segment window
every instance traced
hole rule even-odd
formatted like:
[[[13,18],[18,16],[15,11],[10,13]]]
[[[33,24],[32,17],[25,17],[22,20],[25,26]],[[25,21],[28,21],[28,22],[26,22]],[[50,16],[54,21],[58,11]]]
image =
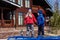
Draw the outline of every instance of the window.
[[[23,6],[23,0],[18,0],[18,5]]]
[[[30,8],[30,0],[25,0],[25,7]]]
[[[19,13],[18,16],[18,23],[19,25],[23,25],[23,13]]]
[[[14,0],[10,0],[8,1],[15,2],[15,0]]]
[[[14,24],[15,26],[15,13],[13,16]]]
[[[14,24],[15,26],[15,11],[13,11],[13,14],[10,10],[10,20],[12,20],[12,14],[13,16]]]
[[[15,0],[12,1],[15,2]]]

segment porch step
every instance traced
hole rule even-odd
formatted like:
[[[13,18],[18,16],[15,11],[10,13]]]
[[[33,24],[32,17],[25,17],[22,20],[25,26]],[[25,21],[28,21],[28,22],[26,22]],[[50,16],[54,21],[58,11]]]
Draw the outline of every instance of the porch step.
[[[20,35],[20,31],[18,30],[16,31],[4,32],[0,33],[0,39],[8,38],[10,36],[19,36]],[[26,36],[26,31],[23,31],[23,35]],[[37,36],[37,32],[36,30],[34,35]]]
[[[23,35],[26,36],[26,27],[17,27],[16,29],[15,28],[0,28],[0,40],[1,38],[8,38],[9,36],[19,36],[20,34],[21,29],[23,29]],[[36,37],[36,36],[39,36],[37,35],[38,34],[38,31],[37,30],[38,30],[38,27],[34,27],[34,32],[36,33],[34,35]],[[49,33],[47,33],[45,32],[45,34],[46,36],[49,36]],[[45,31],[47,31],[45,30]],[[46,28],[45,28],[46,29]]]
[[[18,36],[20,34],[17,32],[10,32],[6,33],[0,33],[0,39],[8,38],[10,36]]]
[[[4,27],[11,27],[11,24],[4,24]]]
[[[13,28],[0,28],[0,39],[4,38],[8,38],[10,36],[19,36],[20,34],[21,29],[23,28],[23,34],[25,37],[26,35],[26,29],[24,29],[26,27],[22,27],[20,28],[15,28],[17,29]],[[35,28],[35,36],[37,36],[37,32]]]

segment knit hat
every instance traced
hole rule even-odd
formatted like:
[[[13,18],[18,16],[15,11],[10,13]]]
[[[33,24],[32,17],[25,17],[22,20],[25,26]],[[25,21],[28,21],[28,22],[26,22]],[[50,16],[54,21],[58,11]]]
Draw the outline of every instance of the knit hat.
[[[30,9],[27,11],[31,12],[33,10]]]

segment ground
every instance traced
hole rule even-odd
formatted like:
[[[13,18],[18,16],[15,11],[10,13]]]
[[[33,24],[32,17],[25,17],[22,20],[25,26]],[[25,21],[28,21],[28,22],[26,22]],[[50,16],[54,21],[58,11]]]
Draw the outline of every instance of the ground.
[[[26,27],[19,27],[15,28],[0,28],[0,40],[4,39],[2,40],[6,39],[5,40],[10,36],[16,36],[20,35],[20,32],[22,28],[23,30],[23,35],[26,36]],[[45,35],[48,36],[50,35],[51,37],[52,35],[55,36],[57,35],[53,34],[47,32],[48,28],[45,27],[44,30],[45,28]],[[37,33],[38,28],[36,27],[34,27],[35,34],[34,34],[36,38],[38,31]]]

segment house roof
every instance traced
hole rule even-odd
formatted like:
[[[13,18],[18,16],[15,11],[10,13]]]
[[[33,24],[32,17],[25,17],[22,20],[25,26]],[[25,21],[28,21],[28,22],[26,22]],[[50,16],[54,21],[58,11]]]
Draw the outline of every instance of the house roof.
[[[52,10],[51,9],[52,6],[51,6],[47,0],[33,0],[33,5],[38,5],[42,7],[45,11],[47,15],[48,16],[52,16],[53,14]]]
[[[33,0],[33,5],[38,5],[43,6],[41,7],[45,9],[46,8],[51,8],[51,5],[47,2],[49,1],[43,0]]]
[[[4,7],[2,8],[5,9],[10,9],[8,8],[15,10],[18,6],[18,8],[22,7],[18,5],[9,1],[5,0],[0,0],[0,8]]]
[[[15,9],[16,9],[17,6],[12,5],[9,3],[4,1],[0,1],[0,9],[2,7],[6,9],[6,8]]]
[[[18,5],[9,1],[5,0],[2,1],[4,1],[17,7],[22,7]]]

